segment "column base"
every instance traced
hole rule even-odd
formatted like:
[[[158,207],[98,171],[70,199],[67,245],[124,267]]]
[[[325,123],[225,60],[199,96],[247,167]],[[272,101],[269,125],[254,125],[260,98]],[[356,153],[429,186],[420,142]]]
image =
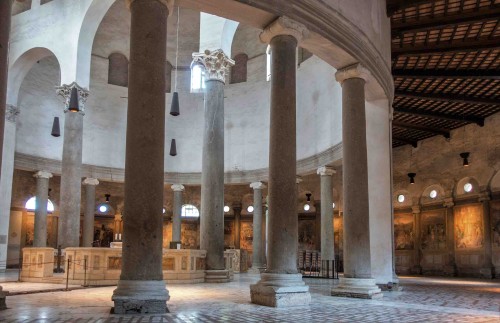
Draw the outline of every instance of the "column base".
[[[114,301],[114,307],[111,311],[115,314],[161,314],[168,313],[167,302],[170,297],[164,281],[162,280],[137,281],[131,280],[119,280],[117,288],[113,291],[112,301]]]
[[[253,274],[258,274],[262,273],[265,269],[265,267],[259,267],[261,266],[256,267],[252,266],[253,267],[249,268],[247,272]]]
[[[6,302],[6,300],[7,292],[2,291],[2,286],[0,286],[0,311],[3,310],[7,309]]]
[[[372,299],[379,298],[383,297],[381,290],[376,284],[375,279],[371,279],[351,278],[339,277],[339,285],[331,290],[331,295],[334,296],[346,297],[355,298]]]
[[[205,273],[205,282],[208,283],[226,283],[231,281],[231,275],[229,270],[206,270]]]
[[[309,291],[309,286],[305,285],[301,274],[283,274],[261,273],[261,280],[256,284],[250,285],[251,301],[252,303],[272,307],[288,307],[309,305],[311,298]]]

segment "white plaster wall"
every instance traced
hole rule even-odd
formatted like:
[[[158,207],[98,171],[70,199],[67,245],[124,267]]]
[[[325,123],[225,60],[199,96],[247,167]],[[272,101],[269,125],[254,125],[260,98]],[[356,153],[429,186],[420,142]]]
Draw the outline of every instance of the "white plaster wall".
[[[392,228],[391,169],[391,163],[390,156],[391,152],[390,139],[389,104],[387,100],[366,101],[366,112],[368,173],[370,225],[371,264],[372,274],[378,284],[386,284],[393,281],[392,259],[393,247]]]
[[[366,35],[366,41],[371,42],[386,59],[385,64],[390,64],[391,54],[390,31],[390,20],[387,16],[386,11],[386,0],[325,0],[325,2],[351,22]]]

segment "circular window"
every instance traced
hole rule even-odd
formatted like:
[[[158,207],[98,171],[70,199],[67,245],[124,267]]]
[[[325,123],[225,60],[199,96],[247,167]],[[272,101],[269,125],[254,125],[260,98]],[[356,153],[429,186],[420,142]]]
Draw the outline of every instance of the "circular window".
[[[432,190],[429,194],[429,197],[433,199],[435,199],[437,196],[438,195],[436,190]]]
[[[310,205],[309,204],[305,204],[304,206],[304,210],[307,211],[311,210],[310,209]]]
[[[230,210],[229,206],[226,205],[226,207],[225,205],[223,209],[225,213],[229,212]]]
[[[468,193],[472,191],[473,187],[471,183],[466,183],[464,186],[464,191]]]
[[[166,214],[166,209],[164,206],[162,209],[162,213],[165,214]]]
[[[332,208],[335,208],[335,203],[332,203]]]
[[[397,199],[399,203],[403,203],[405,200],[405,196],[403,194],[399,194],[401,195],[398,195]]]
[[[250,205],[250,206],[247,207],[247,211],[250,213],[252,213],[254,211],[254,207]]]
[[[108,210],[108,206],[106,205],[101,205],[99,208],[99,212],[104,213],[106,213]]]

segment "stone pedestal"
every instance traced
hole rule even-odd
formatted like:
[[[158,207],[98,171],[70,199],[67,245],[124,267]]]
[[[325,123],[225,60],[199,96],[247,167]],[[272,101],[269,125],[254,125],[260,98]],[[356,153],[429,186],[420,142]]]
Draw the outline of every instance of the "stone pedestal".
[[[86,178],[82,183],[85,187],[85,202],[84,217],[83,226],[82,243],[82,247],[92,247],[94,235],[94,220],[96,208],[95,199],[95,195],[96,187],[99,183],[98,179],[92,178]]]
[[[339,286],[331,290],[331,295],[334,296],[360,298],[368,299],[381,298],[383,297],[381,290],[376,284],[375,279],[363,279],[351,278],[339,277]]]
[[[371,273],[370,226],[367,150],[365,101],[365,83],[370,73],[358,63],[357,64],[338,70],[335,76],[342,86],[343,177],[344,207],[344,279],[341,279],[339,285],[331,290],[333,296],[341,296],[365,298],[372,298],[382,296],[381,291],[376,285]]]
[[[167,29],[167,17],[173,6],[173,1],[143,0],[127,0],[131,13],[129,77],[125,169],[125,192],[123,218],[123,243],[122,270],[119,283],[113,294],[114,312],[118,314],[139,313],[164,313],[168,311],[166,302],[170,299],[162,274],[163,214],[165,123],[165,76]]]
[[[308,306],[311,300],[308,286],[303,282],[301,274],[284,274],[262,273],[261,276],[261,280],[256,284],[250,286],[251,296],[251,302],[257,304],[275,307],[302,306]]]
[[[224,91],[225,79],[229,66],[234,65],[234,61],[227,57],[222,50],[211,51],[207,50],[203,53],[193,53],[193,63],[201,66],[204,71],[205,79],[204,122],[201,199],[200,234],[200,248],[207,251],[206,268],[206,282],[218,282],[229,281],[229,273],[224,273],[224,203]]]
[[[54,248],[23,248],[22,255],[23,253],[23,260],[21,274],[21,279],[30,278],[40,278],[51,277],[53,276],[54,262]]]
[[[260,35],[262,41],[270,44],[271,52],[271,84],[269,170],[269,201],[267,263],[267,267],[258,283],[250,286],[251,301],[257,304],[276,307],[308,305],[310,301],[309,289],[304,283],[297,269],[298,229],[297,203],[296,166],[296,50],[298,42],[307,34],[306,28],[302,25],[285,17],[280,17],[268,26]]]

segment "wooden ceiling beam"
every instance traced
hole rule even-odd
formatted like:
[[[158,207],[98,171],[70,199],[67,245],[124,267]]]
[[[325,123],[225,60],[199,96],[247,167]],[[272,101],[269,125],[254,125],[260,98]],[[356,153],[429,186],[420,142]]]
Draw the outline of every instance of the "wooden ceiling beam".
[[[492,20],[498,20],[500,15],[500,6],[496,6],[492,8],[490,7],[478,11],[474,11],[438,17],[423,17],[417,20],[406,22],[395,22],[391,24],[391,29],[392,37],[394,38],[404,33],[425,31],[433,29],[441,29],[452,26],[462,24],[470,24]]]
[[[462,95],[438,94],[420,93],[401,91],[395,91],[395,95],[401,97],[429,100],[437,101],[452,102],[472,104],[496,105],[500,105],[500,100],[496,99],[479,98],[464,96]]]
[[[387,16],[390,17],[397,11],[412,7],[414,7],[423,4],[431,3],[435,1],[436,0],[387,0]]]
[[[417,141],[409,139],[396,136],[394,136],[392,137],[393,141],[397,141],[402,143],[412,145],[415,149],[417,146]]]
[[[468,78],[479,79],[483,79],[500,80],[500,70],[483,70],[479,69],[469,70],[462,70],[426,69],[415,70],[405,69],[394,69],[392,73],[394,77],[413,78],[440,79],[438,78],[455,79],[461,79]]]
[[[458,122],[474,123],[482,127],[484,126],[484,118],[480,117],[472,116],[466,116],[452,115],[439,112],[425,111],[401,107],[394,107],[394,111],[398,113],[411,115],[423,117],[432,119],[447,120],[451,121]]]
[[[419,45],[415,46],[409,45],[398,46],[393,44],[392,49],[392,54],[393,60],[399,56],[414,56],[438,54],[442,53],[467,52],[473,52],[483,50],[491,50],[500,48],[500,37],[495,37],[493,38],[483,38],[478,40],[458,41],[449,42],[431,43],[424,45]]]
[[[432,127],[416,124],[398,121],[394,120],[392,123],[393,127],[396,127],[405,129],[409,129],[427,132],[435,134],[444,136],[446,139],[450,138],[450,131],[447,129],[440,129]]]

